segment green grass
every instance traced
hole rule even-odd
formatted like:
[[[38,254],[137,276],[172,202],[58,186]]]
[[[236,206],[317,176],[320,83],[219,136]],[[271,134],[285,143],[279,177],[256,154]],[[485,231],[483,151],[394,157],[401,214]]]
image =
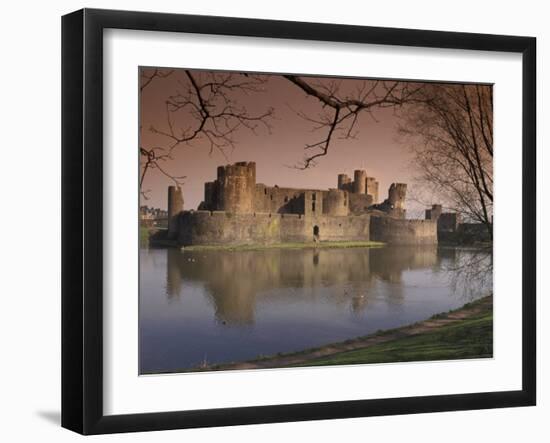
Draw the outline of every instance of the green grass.
[[[257,368],[304,367],[336,365],[446,360],[476,358],[491,358],[493,354],[493,310],[492,295],[488,295],[456,309],[434,315],[428,319],[414,324],[386,330],[380,330],[375,333],[350,339],[337,343],[332,343],[316,348],[311,348],[289,353],[281,353],[265,356],[260,355],[253,359],[242,363],[258,364]],[[370,339],[390,336],[388,340],[381,343],[368,345],[355,350],[336,352],[328,356],[315,358],[310,354],[328,347],[336,347],[340,345],[359,344]],[[196,372],[235,369],[234,365],[240,362],[231,362],[200,367],[176,370],[168,372]],[[410,336],[410,328],[422,327],[425,322],[440,321],[448,320],[428,331],[422,331]],[[298,357],[299,362],[291,363],[283,361],[286,359]]]
[[[222,250],[225,251],[246,251],[272,249],[309,249],[350,248],[381,247],[385,246],[386,243],[370,241],[332,241],[330,242],[307,242],[303,243],[299,242],[293,242],[270,244],[263,245],[259,244],[227,245],[207,245],[185,246],[182,250],[189,251]]]
[[[288,353],[279,353],[268,356],[261,356],[243,363],[258,364],[257,368],[306,367],[338,365],[429,361],[478,358],[491,358],[493,354],[493,310],[492,295],[490,295],[466,304],[461,308],[434,315],[427,320],[418,322],[414,324],[393,329],[381,330],[369,335],[350,339],[339,343],[331,343],[324,346]],[[310,354],[327,347],[333,347],[343,344],[361,343],[365,340],[383,336],[391,338],[381,343],[368,345],[358,349],[333,353],[324,357],[313,358]],[[167,373],[214,371],[233,369],[238,362],[232,362],[192,368],[183,368],[165,372]],[[448,323],[441,324],[428,331],[422,331],[413,335],[407,335],[411,327],[421,326],[427,321],[440,321],[448,319]],[[299,357],[295,363],[285,362],[284,359]],[[158,370],[149,373],[160,373]]]
[[[315,366],[397,362],[482,358],[492,357],[493,351],[493,323],[492,304],[489,304],[482,312],[472,317],[443,326],[433,331],[397,339],[356,350],[343,352],[305,362],[295,366]],[[445,318],[443,313],[435,318]]]

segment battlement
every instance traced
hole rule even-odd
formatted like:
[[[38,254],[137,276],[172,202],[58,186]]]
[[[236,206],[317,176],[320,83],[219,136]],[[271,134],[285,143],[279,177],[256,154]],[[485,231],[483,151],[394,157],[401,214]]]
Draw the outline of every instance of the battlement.
[[[250,176],[254,177],[254,181],[255,183],[256,167],[256,162],[236,162],[236,163],[223,166],[219,166],[217,169],[217,176],[218,180],[223,179],[229,176]]]
[[[368,177],[366,170],[354,170],[354,178],[353,182],[347,174],[343,173],[338,174],[337,187],[338,190],[346,191],[354,195],[369,196],[362,199],[353,197],[354,201],[354,207],[365,207],[365,203],[368,201],[370,205],[377,203],[379,196],[379,184],[375,177]]]

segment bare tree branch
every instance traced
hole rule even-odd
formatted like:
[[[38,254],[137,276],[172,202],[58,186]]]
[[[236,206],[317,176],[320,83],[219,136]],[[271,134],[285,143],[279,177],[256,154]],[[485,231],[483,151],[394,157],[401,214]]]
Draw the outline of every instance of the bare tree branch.
[[[448,207],[462,214],[468,219],[485,224],[492,236],[493,175],[492,112],[492,94],[490,86],[476,85],[439,85],[433,84],[425,87],[422,92],[423,98],[407,109],[403,114],[403,123],[400,129],[401,134],[411,148],[414,165],[419,173],[418,180]]]
[[[139,148],[142,159],[142,172],[140,182],[142,186],[146,176],[152,169],[156,169],[179,184],[178,179],[163,169],[159,162],[172,158],[176,148],[205,140],[211,153],[216,150],[227,158],[226,150],[235,148],[237,131],[243,129],[256,134],[261,127],[268,132],[272,130],[269,121],[273,116],[273,107],[257,113],[250,112],[241,104],[237,103],[235,96],[242,96],[242,94],[261,93],[268,76],[211,72],[193,72],[189,70],[177,71],[178,83],[182,89],[167,98],[165,103],[166,115],[166,130],[151,126],[150,131],[166,139],[166,144],[161,148]],[[165,77],[169,75],[156,70],[145,76],[142,90],[155,78]],[[161,156],[159,150],[163,151]]]
[[[141,80],[140,91],[142,91],[156,78],[165,78],[171,75],[174,71],[173,69],[165,71],[163,71],[155,67],[149,75],[146,70],[142,69],[140,74]]]
[[[336,134],[340,134],[340,139],[350,139],[356,136],[355,130],[360,114],[366,114],[374,118],[372,110],[376,108],[395,107],[414,102],[422,86],[410,83],[398,82],[365,81],[352,92],[343,91],[341,80],[327,80],[323,83],[311,84],[301,77],[293,75],[284,75],[284,78],[302,90],[308,96],[316,98],[325,112],[320,118],[314,119],[298,111],[298,115],[305,120],[316,124],[315,130],[324,129],[326,133],[325,137],[318,141],[305,146],[306,153],[302,163],[294,167],[303,170],[315,165],[318,158],[327,155],[332,142]]]
[[[158,154],[157,151],[162,151],[163,149],[159,147],[147,149],[140,146],[140,155],[146,158],[145,162],[142,162],[142,170],[140,180],[140,187],[142,196],[147,200],[147,193],[143,189],[143,185],[144,179],[148,171],[155,169],[173,181],[175,185],[179,187],[183,186],[186,176],[177,176],[168,172],[161,166],[160,162],[162,162],[171,159],[170,154]]]

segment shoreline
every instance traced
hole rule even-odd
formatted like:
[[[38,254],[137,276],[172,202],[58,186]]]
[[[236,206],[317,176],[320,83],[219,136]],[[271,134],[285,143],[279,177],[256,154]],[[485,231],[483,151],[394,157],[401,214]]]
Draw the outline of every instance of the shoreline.
[[[200,372],[230,370],[266,369],[300,367],[327,366],[350,364],[387,363],[482,358],[492,358],[493,295],[488,295],[454,310],[434,315],[426,320],[392,329],[385,330],[339,342],[294,352],[277,354],[243,361],[209,365],[179,370],[155,372],[151,371],[143,374],[158,374]]]
[[[168,240],[166,237],[167,228],[155,227],[149,227],[140,226],[140,244],[147,248],[173,248],[185,251],[253,251],[271,249],[320,249],[343,248],[368,248],[383,247],[387,245],[385,242],[353,240],[345,241],[291,242],[264,244],[259,243],[243,244],[237,244],[197,245],[183,246],[179,244],[174,240]],[[492,247],[492,242],[468,243],[440,241],[434,246],[445,248],[452,248],[471,249],[488,248]]]
[[[156,248],[173,248],[191,252],[198,251],[254,251],[280,249],[332,249],[339,248],[343,249],[350,248],[377,248],[386,246],[386,243],[382,242],[357,240],[333,241],[289,242],[261,244],[263,243],[234,244],[211,244],[183,246],[176,241],[167,239],[166,236],[167,230],[162,228],[152,228],[140,227],[140,244],[147,243],[147,247]]]
[[[251,244],[229,245],[203,245],[185,246],[181,247],[181,251],[250,251],[276,249],[328,249],[339,248],[343,249],[350,248],[373,248],[384,247],[386,244],[382,242],[366,241],[323,241],[319,242],[291,242],[267,244]]]

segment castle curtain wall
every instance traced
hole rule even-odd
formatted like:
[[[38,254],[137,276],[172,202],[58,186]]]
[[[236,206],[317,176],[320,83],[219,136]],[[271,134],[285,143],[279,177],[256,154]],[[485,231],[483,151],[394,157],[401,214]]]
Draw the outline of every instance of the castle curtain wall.
[[[401,219],[384,216],[371,216],[371,240],[378,241],[390,244],[409,245],[430,245],[437,244],[437,221],[427,220],[413,220]]]
[[[324,241],[368,241],[370,237],[370,215],[350,216],[328,216],[306,217],[296,214],[272,214],[268,213],[240,214],[221,211],[185,211],[180,215],[181,219],[178,242],[183,245],[218,245],[259,244],[269,244],[285,242],[312,242],[315,236],[314,231],[318,232],[317,239]]]

